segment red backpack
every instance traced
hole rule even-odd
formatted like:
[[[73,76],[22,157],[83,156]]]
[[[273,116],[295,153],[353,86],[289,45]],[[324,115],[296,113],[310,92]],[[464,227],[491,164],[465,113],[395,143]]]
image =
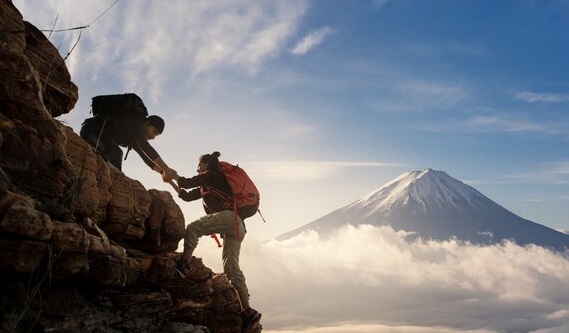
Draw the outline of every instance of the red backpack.
[[[235,211],[241,213],[244,219],[252,216],[259,210],[260,196],[258,189],[244,170],[237,165],[233,165],[227,162],[219,161],[219,170],[225,177],[232,191],[232,195],[231,200],[227,203],[225,208],[233,209]]]
[[[238,222],[238,218],[240,215],[244,219],[252,216],[259,212],[261,218],[265,221],[259,209],[260,197],[259,191],[253,182],[244,170],[237,165],[233,165],[227,162],[219,161],[219,170],[225,177],[232,191],[232,195],[228,196],[222,192],[214,189],[211,193],[227,200],[223,207],[234,211],[236,234],[239,235]]]

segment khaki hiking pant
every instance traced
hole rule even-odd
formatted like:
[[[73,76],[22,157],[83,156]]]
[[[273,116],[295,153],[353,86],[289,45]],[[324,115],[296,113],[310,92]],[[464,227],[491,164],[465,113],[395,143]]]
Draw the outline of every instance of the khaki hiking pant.
[[[238,216],[238,229],[239,235],[236,235],[235,217],[233,211],[225,210],[220,212],[207,215],[189,224],[186,229],[186,234],[184,240],[185,251],[191,256],[197,245],[200,237],[213,234],[223,234],[223,247],[222,256],[224,273],[227,274],[228,279],[237,290],[243,288],[247,291],[244,275],[239,266],[239,259],[241,244],[245,236],[245,229],[243,221]]]

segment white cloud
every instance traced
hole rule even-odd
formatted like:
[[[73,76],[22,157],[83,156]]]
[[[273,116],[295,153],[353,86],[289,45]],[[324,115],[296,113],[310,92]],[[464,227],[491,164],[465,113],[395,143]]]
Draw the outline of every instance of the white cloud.
[[[569,319],[565,315],[569,309],[569,260],[561,255],[535,246],[521,247],[511,243],[485,247],[460,243],[456,241],[438,242],[408,243],[403,240],[404,233],[396,233],[392,229],[364,226],[360,228],[347,227],[329,240],[319,240],[315,234],[308,233],[286,241],[257,243],[252,240],[245,241],[241,259],[251,294],[251,304],[263,313],[263,325],[272,332],[312,332],[316,333],[349,332],[560,332],[569,328]],[[211,257],[204,257],[205,263],[220,262],[218,251]]]
[[[451,43],[451,48],[457,52],[468,55],[478,57],[484,56],[488,54],[488,51],[482,46],[476,43],[453,43],[452,45]]]
[[[395,326],[371,324],[367,325],[356,325],[344,324],[344,325],[332,327],[304,328],[301,330],[263,330],[264,333],[328,333],[403,333],[459,333],[457,332],[466,333],[492,333],[491,331],[485,330],[459,330],[461,331],[439,327],[429,327],[407,326]]]
[[[545,93],[523,92],[515,94],[514,98],[523,101],[533,103],[535,102],[554,103],[566,102],[569,101],[569,94],[563,94]]]
[[[121,88],[158,98],[168,84],[185,84],[195,76],[223,69],[242,71],[248,73],[255,72],[264,62],[284,49],[286,39],[294,32],[299,21],[305,13],[306,5],[304,1],[296,0],[284,2],[239,0],[206,2],[200,1],[172,1],[167,4],[151,1],[119,2],[89,28],[83,31],[79,47],[72,55],[69,62],[72,74],[79,70],[92,78],[102,77],[104,73],[116,77]],[[95,6],[91,1],[55,1],[47,3],[35,0],[19,0],[15,4],[32,24],[47,25],[46,16],[52,21],[58,12],[60,25],[66,27],[89,23],[114,2],[109,2]],[[78,32],[71,32],[64,35],[65,43],[62,47],[63,51],[77,39]]]
[[[374,0],[372,3],[374,10],[379,10],[392,1],[393,0]]]
[[[547,127],[537,122],[525,120],[513,119],[507,119],[495,116],[476,116],[468,119],[465,124],[469,127],[483,127],[490,130],[493,130],[509,132],[537,132],[544,131]]]
[[[435,123],[422,123],[416,126],[417,129],[429,131],[442,132],[457,132],[484,133],[494,132],[511,133],[541,134],[548,135],[568,137],[569,135],[566,124],[563,120],[550,121],[544,120],[537,120],[521,117],[511,116],[507,118],[500,116],[489,115],[485,116],[475,116],[463,119],[452,119],[442,120]]]
[[[546,169],[547,169],[548,173],[557,174],[569,175],[569,161],[563,161],[559,162],[553,162],[545,163],[543,164]]]
[[[255,173],[262,177],[272,179],[295,180],[310,180],[333,177],[339,170],[347,168],[374,168],[400,166],[402,164],[386,162],[356,162],[326,161],[322,162],[306,161],[277,161],[273,162],[253,162],[248,164]]]
[[[457,53],[463,55],[475,57],[484,57],[489,54],[488,50],[481,44],[474,42],[462,42],[440,43],[415,41],[411,42],[408,42],[405,47],[408,52],[425,57],[429,57],[438,58]]]
[[[552,184],[563,185],[569,184],[569,162],[565,161],[559,161],[557,162],[550,162],[540,163],[536,169],[523,172],[517,172],[502,177],[510,182],[521,183]],[[567,196],[564,191],[557,193],[554,191],[549,194],[543,193],[536,194],[537,198],[533,198],[529,200],[536,201],[567,200]]]
[[[433,82],[418,80],[407,80],[409,81],[402,82],[396,85],[396,90],[404,96],[402,97],[409,98],[434,99],[439,101],[435,104],[446,105],[454,104],[465,99],[468,95],[468,92],[463,88],[454,84],[442,84]]]
[[[113,5],[113,1],[82,1],[66,0],[48,1],[26,0],[14,0],[13,2],[16,7],[22,13],[24,20],[29,22],[44,32],[58,49],[63,58],[70,52],[74,44],[79,40],[78,44],[69,57],[66,62],[68,69],[72,74],[77,72],[83,61],[78,61],[82,57],[90,56],[84,52],[84,48],[89,42],[89,34],[93,34],[94,30],[93,27],[98,27],[97,17],[102,14]],[[63,30],[76,28],[88,26],[87,28],[76,30],[53,32],[49,30]]]
[[[315,47],[321,44],[325,39],[328,36],[335,31],[331,28],[327,26],[312,32],[306,36],[295,45],[291,51],[292,54],[299,55],[303,55],[307,53]]]
[[[401,80],[396,80],[392,87],[392,94],[386,96],[382,96],[375,101],[368,103],[371,108],[379,110],[382,112],[422,112],[436,110],[445,110],[454,107],[467,99],[470,95],[470,91],[459,83],[452,83],[413,79],[413,78]]]
[[[263,333],[296,333],[300,332],[305,333],[344,333],[348,332],[353,333],[456,333],[456,330],[442,327],[430,327],[408,326],[394,326],[370,324],[368,325],[348,324],[331,327],[318,327],[299,330],[271,330],[269,327],[269,330],[263,329]],[[491,333],[491,331],[485,330],[466,330],[461,332],[474,333]]]

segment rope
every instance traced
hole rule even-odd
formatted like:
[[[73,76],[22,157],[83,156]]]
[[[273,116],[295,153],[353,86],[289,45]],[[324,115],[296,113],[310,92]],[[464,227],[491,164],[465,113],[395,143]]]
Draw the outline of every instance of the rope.
[[[97,140],[95,148],[96,153],[97,151],[97,150],[100,140],[101,137],[105,126],[108,119],[109,118],[105,118],[104,122],[102,126],[98,137]]]

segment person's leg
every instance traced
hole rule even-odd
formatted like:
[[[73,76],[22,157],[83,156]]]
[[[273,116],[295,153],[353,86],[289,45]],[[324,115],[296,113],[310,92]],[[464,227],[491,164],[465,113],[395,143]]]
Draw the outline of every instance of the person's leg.
[[[236,290],[238,294],[241,304],[243,310],[249,308],[249,295],[245,277],[239,265],[239,258],[241,245],[241,241],[233,237],[226,234],[224,237],[224,245],[222,255],[224,272],[227,276],[229,280]]]
[[[104,129],[104,125],[92,121],[84,123],[80,131],[80,136],[95,149],[96,152],[109,162],[120,170],[122,167],[122,160],[123,154],[122,150],[110,135]]]
[[[106,156],[109,162],[113,165],[119,170],[123,169],[122,168],[123,151],[115,141],[111,138],[105,138],[105,140],[101,139],[102,142],[104,142],[105,152],[102,156]]]
[[[90,145],[94,148],[98,148],[97,146],[102,129],[100,125],[99,125],[92,119],[85,121],[80,130],[80,136]]]
[[[224,246],[222,254],[224,273],[226,273],[229,280],[236,290],[240,300],[242,308],[245,314],[250,315],[257,312],[249,306],[249,293],[245,277],[240,267],[239,261],[241,245],[246,233],[243,221],[239,217],[238,219],[237,230],[235,224],[235,216],[232,212],[230,227],[225,229],[224,238]]]
[[[213,232],[213,228],[201,231],[201,235],[205,235],[213,233],[220,233],[224,235],[224,244],[222,254],[224,272],[235,289],[238,295],[242,309],[241,315],[242,325],[242,332],[247,332],[261,318],[261,313],[250,307],[249,302],[249,294],[244,275],[239,265],[239,260],[241,245],[246,233],[243,221],[238,217],[236,229],[235,214],[231,211],[223,211],[216,214],[215,218],[203,224],[215,223],[217,230]],[[188,248],[188,254],[184,248],[184,257],[189,260],[197,242],[197,239],[190,237],[185,240],[185,244],[189,245],[194,244],[194,248]]]
[[[200,237],[217,233],[223,233],[228,230],[233,225],[227,217],[229,212],[232,217],[234,213],[227,211],[223,211],[217,213],[206,215],[188,225],[186,229],[186,234],[184,238],[184,249],[183,254],[180,260],[182,264],[186,264],[190,261],[194,251],[197,246]]]

